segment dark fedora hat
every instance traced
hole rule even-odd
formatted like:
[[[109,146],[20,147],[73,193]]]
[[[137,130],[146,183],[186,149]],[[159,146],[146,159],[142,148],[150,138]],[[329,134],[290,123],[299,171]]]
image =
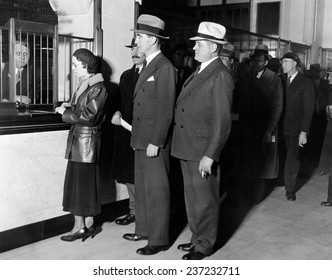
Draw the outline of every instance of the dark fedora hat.
[[[221,51],[220,52],[220,56],[228,57],[233,58],[235,55],[235,48],[233,44],[229,43],[225,44],[224,44]]]
[[[265,55],[266,59],[269,60],[270,58],[269,54],[268,53],[268,49],[267,45],[263,44],[257,44],[255,48],[253,53],[252,53],[251,57],[253,57],[257,55]]]
[[[155,16],[146,14],[143,14],[139,16],[137,20],[137,24],[135,29],[131,29],[136,33],[138,33],[145,34],[155,36],[164,39],[169,39],[169,37],[165,36],[165,30],[164,32],[165,26],[165,22],[163,21],[159,18]]]
[[[311,64],[310,67],[309,71],[310,70],[311,71],[315,71],[320,72],[318,71],[323,71],[323,70],[320,65],[321,64]]]
[[[281,61],[282,60],[286,58],[294,60],[297,64],[298,67],[301,63],[301,62],[299,58],[296,53],[292,52],[288,52],[282,57]]]
[[[125,47],[130,48],[137,47],[137,44],[135,42],[135,37],[133,37],[130,45],[125,45]]]

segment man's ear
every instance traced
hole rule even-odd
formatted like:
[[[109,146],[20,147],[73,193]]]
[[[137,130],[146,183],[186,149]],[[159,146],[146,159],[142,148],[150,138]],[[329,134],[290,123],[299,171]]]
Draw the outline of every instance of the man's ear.
[[[152,36],[150,37],[151,43],[152,45],[156,44],[157,40],[158,39],[154,36]]]
[[[211,44],[211,48],[213,54],[214,53],[218,50],[218,45],[216,43],[212,43],[214,44]]]

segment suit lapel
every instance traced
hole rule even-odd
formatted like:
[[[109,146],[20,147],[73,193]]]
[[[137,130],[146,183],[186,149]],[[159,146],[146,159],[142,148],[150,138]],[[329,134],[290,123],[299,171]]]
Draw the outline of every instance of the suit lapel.
[[[189,92],[203,81],[210,77],[211,73],[217,68],[219,64],[223,62],[219,59],[218,58],[213,61],[205,68],[202,71],[202,72],[193,77],[194,73],[190,76],[188,78],[185,82],[177,101],[177,103],[188,95]]]
[[[159,61],[163,56],[162,52],[161,54],[160,52],[144,69],[140,74],[136,85],[134,93],[134,97],[136,96],[137,92],[147,80],[155,70],[156,68],[156,66]]]

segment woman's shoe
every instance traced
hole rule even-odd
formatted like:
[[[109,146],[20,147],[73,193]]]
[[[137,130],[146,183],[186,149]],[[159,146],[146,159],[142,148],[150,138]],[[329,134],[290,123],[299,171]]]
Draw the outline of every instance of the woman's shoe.
[[[82,239],[82,242],[84,242],[86,238],[85,235],[86,237],[87,231],[88,231],[86,227],[83,228],[76,232],[75,233],[64,236],[61,236],[61,240],[64,241],[70,242],[74,241],[78,239]]]
[[[325,201],[321,203],[321,206],[325,206],[330,207],[332,206],[332,203],[328,202],[329,201]]]
[[[92,226],[88,228],[86,234],[84,238],[84,240],[88,238],[89,237],[93,238],[102,231],[101,227],[94,226],[96,225],[94,223]]]

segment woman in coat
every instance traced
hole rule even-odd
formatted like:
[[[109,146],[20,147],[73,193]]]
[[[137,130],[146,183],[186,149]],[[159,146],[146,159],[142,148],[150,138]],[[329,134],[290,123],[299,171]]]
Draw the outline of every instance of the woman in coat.
[[[74,52],[72,61],[74,71],[80,82],[69,103],[64,103],[55,109],[56,112],[62,114],[62,121],[72,124],[68,136],[65,157],[68,161],[64,185],[63,204],[63,210],[70,212],[74,215],[75,222],[73,228],[69,234],[61,237],[61,240],[70,242],[78,239],[82,239],[82,241],[91,236],[92,238],[102,230],[95,226],[93,217],[101,212],[101,191],[99,181],[99,174],[98,165],[100,145],[100,131],[101,125],[104,119],[104,114],[103,110],[107,95],[102,76],[100,73],[96,73],[98,65],[98,58],[86,49],[79,49]]]

